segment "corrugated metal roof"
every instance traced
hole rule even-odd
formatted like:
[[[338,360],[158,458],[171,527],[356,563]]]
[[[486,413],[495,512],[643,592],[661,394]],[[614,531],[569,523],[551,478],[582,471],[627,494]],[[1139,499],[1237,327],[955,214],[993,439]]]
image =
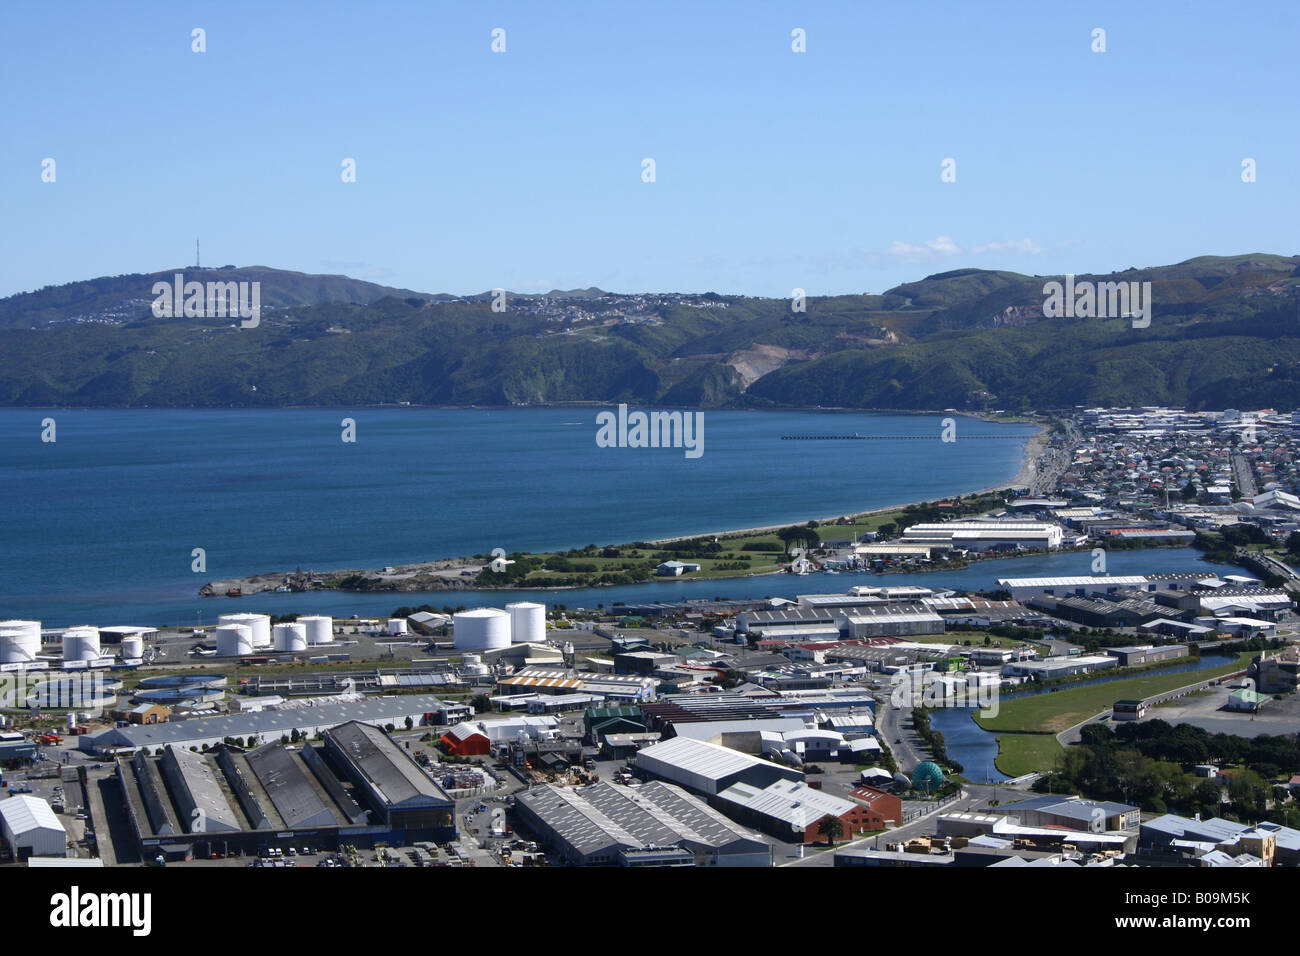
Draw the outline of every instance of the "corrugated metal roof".
[[[636,761],[661,762],[704,777],[715,780],[760,764],[768,766],[767,762],[731,749],[685,737],[676,737],[640,751]]]
[[[422,799],[451,804],[451,798],[426,774],[386,735],[376,727],[353,721],[327,731],[326,735],[334,741],[351,762],[373,785],[390,805],[397,805],[408,801]]]
[[[49,829],[66,832],[64,827],[45,800],[29,795],[17,795],[0,801],[0,814],[7,828],[17,836],[38,829]]]
[[[793,781],[778,781],[762,789],[744,783],[738,783],[719,793],[719,798],[803,829],[830,815],[839,817],[856,809],[857,805],[847,800]]]

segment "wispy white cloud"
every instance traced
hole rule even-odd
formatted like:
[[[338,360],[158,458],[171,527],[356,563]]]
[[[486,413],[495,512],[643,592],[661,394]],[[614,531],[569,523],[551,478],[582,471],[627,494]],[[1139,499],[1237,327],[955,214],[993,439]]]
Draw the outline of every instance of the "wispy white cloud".
[[[925,240],[919,244],[894,239],[884,256],[899,261],[921,261],[936,258],[960,255],[962,251],[950,236],[942,235],[933,239]]]
[[[1000,252],[1007,251],[1033,255],[1043,252],[1042,244],[1031,238],[991,242],[971,247],[971,253],[980,254],[987,252]]]

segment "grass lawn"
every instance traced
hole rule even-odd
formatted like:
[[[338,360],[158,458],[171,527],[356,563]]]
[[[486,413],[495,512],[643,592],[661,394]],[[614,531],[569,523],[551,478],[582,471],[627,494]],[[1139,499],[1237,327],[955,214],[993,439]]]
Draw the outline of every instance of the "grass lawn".
[[[1054,768],[1058,757],[1063,750],[1053,734],[1003,734],[998,736],[998,754],[994,762],[999,770],[1013,777],[1017,777],[1035,771],[1049,771]]]
[[[975,719],[987,731],[1038,734],[1055,734],[1108,709],[1119,699],[1141,699],[1193,683],[1239,670],[1248,663],[1252,654],[1248,652],[1237,655],[1235,662],[1194,672],[1162,673],[1158,671],[1126,680],[1120,680],[1022,697],[1013,697],[1002,702],[997,717]]]

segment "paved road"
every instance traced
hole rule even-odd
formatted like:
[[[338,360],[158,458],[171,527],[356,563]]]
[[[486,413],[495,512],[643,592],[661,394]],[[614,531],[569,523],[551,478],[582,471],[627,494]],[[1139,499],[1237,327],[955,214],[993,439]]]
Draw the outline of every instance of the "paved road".
[[[878,709],[878,731],[893,754],[900,771],[908,775],[920,763],[928,758],[919,739],[914,730],[910,729],[911,719],[911,708],[895,708],[887,699]]]
[[[1080,435],[1072,422],[1065,423],[1066,433],[1059,447],[1055,448],[1048,447],[1042,458],[1037,462],[1035,473],[1031,481],[1029,490],[1031,495],[1037,496],[1049,493],[1055,489],[1058,479],[1072,461],[1074,448],[1078,443]]]
[[[1232,454],[1232,464],[1235,479],[1240,496],[1244,498],[1254,497],[1258,493],[1254,473],[1249,461],[1240,452]]]

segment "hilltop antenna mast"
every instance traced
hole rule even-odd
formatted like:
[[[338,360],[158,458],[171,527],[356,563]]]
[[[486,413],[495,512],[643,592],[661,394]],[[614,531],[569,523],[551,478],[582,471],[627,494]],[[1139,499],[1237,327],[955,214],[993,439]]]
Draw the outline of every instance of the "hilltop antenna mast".
[[[200,239],[196,238],[196,264],[195,268],[198,269],[200,268],[200,247],[199,240]]]

